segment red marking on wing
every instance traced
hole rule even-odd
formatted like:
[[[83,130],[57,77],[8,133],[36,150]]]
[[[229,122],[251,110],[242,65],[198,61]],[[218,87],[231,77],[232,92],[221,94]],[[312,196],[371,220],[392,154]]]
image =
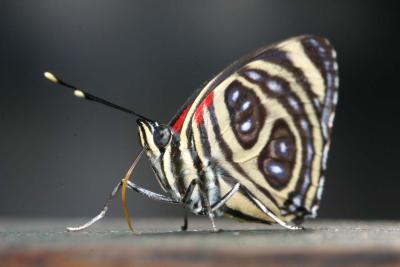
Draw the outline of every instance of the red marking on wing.
[[[180,133],[185,119],[189,111],[192,104],[192,103],[185,108],[179,116],[178,118],[172,126],[172,127],[176,133]]]
[[[201,103],[196,110],[194,118],[197,124],[200,124],[204,122],[204,118],[203,116],[204,112],[204,109],[208,108],[212,105],[213,101],[214,93],[212,92],[210,92],[207,96]]]

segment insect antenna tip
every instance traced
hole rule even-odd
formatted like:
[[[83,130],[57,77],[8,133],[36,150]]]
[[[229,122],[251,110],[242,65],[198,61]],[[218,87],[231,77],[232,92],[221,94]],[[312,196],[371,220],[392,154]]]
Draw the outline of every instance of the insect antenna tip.
[[[50,72],[44,72],[44,77],[49,80],[55,83],[58,83],[58,79],[55,75]]]
[[[74,90],[74,95],[79,98],[85,98],[85,95],[83,91],[79,90]]]

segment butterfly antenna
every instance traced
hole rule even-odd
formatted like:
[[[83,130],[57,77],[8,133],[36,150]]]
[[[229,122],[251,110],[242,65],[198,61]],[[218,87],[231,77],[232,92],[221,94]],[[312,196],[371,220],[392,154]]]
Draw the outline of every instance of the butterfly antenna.
[[[91,94],[83,90],[77,88],[77,87],[65,82],[55,75],[49,72],[45,72],[43,76],[52,82],[63,86],[72,90],[74,95],[79,98],[81,98],[87,100],[96,102],[113,108],[130,114],[150,122],[154,122],[154,120],[149,119],[131,110],[121,106],[117,105],[106,100]]]

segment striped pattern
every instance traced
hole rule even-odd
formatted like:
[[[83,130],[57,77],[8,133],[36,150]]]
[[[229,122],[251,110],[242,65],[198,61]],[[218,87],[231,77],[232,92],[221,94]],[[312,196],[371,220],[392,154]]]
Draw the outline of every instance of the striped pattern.
[[[142,145],[148,147],[148,155],[163,188],[175,198],[180,200],[193,179],[200,179],[211,203],[214,204],[238,182],[253,196],[284,221],[301,222],[305,216],[315,216],[321,198],[332,127],[337,101],[338,77],[335,51],[326,39],[314,36],[300,36],[258,50],[234,63],[210,81],[190,98],[170,123],[174,135],[170,143],[164,150],[154,150],[154,145],[145,143],[152,137],[152,126],[141,125],[140,136]],[[226,204],[221,213],[244,220],[272,222],[271,218],[261,211],[244,191],[239,191]],[[196,188],[188,206],[195,213],[201,213],[204,208],[200,199],[199,188]]]

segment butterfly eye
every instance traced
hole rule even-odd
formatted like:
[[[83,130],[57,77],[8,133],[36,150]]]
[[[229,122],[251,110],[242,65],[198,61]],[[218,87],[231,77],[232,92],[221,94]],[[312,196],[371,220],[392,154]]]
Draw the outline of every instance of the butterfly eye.
[[[169,142],[171,137],[171,133],[169,128],[161,125],[156,128],[155,129],[153,135],[153,139],[156,146],[160,149],[164,148]]]

